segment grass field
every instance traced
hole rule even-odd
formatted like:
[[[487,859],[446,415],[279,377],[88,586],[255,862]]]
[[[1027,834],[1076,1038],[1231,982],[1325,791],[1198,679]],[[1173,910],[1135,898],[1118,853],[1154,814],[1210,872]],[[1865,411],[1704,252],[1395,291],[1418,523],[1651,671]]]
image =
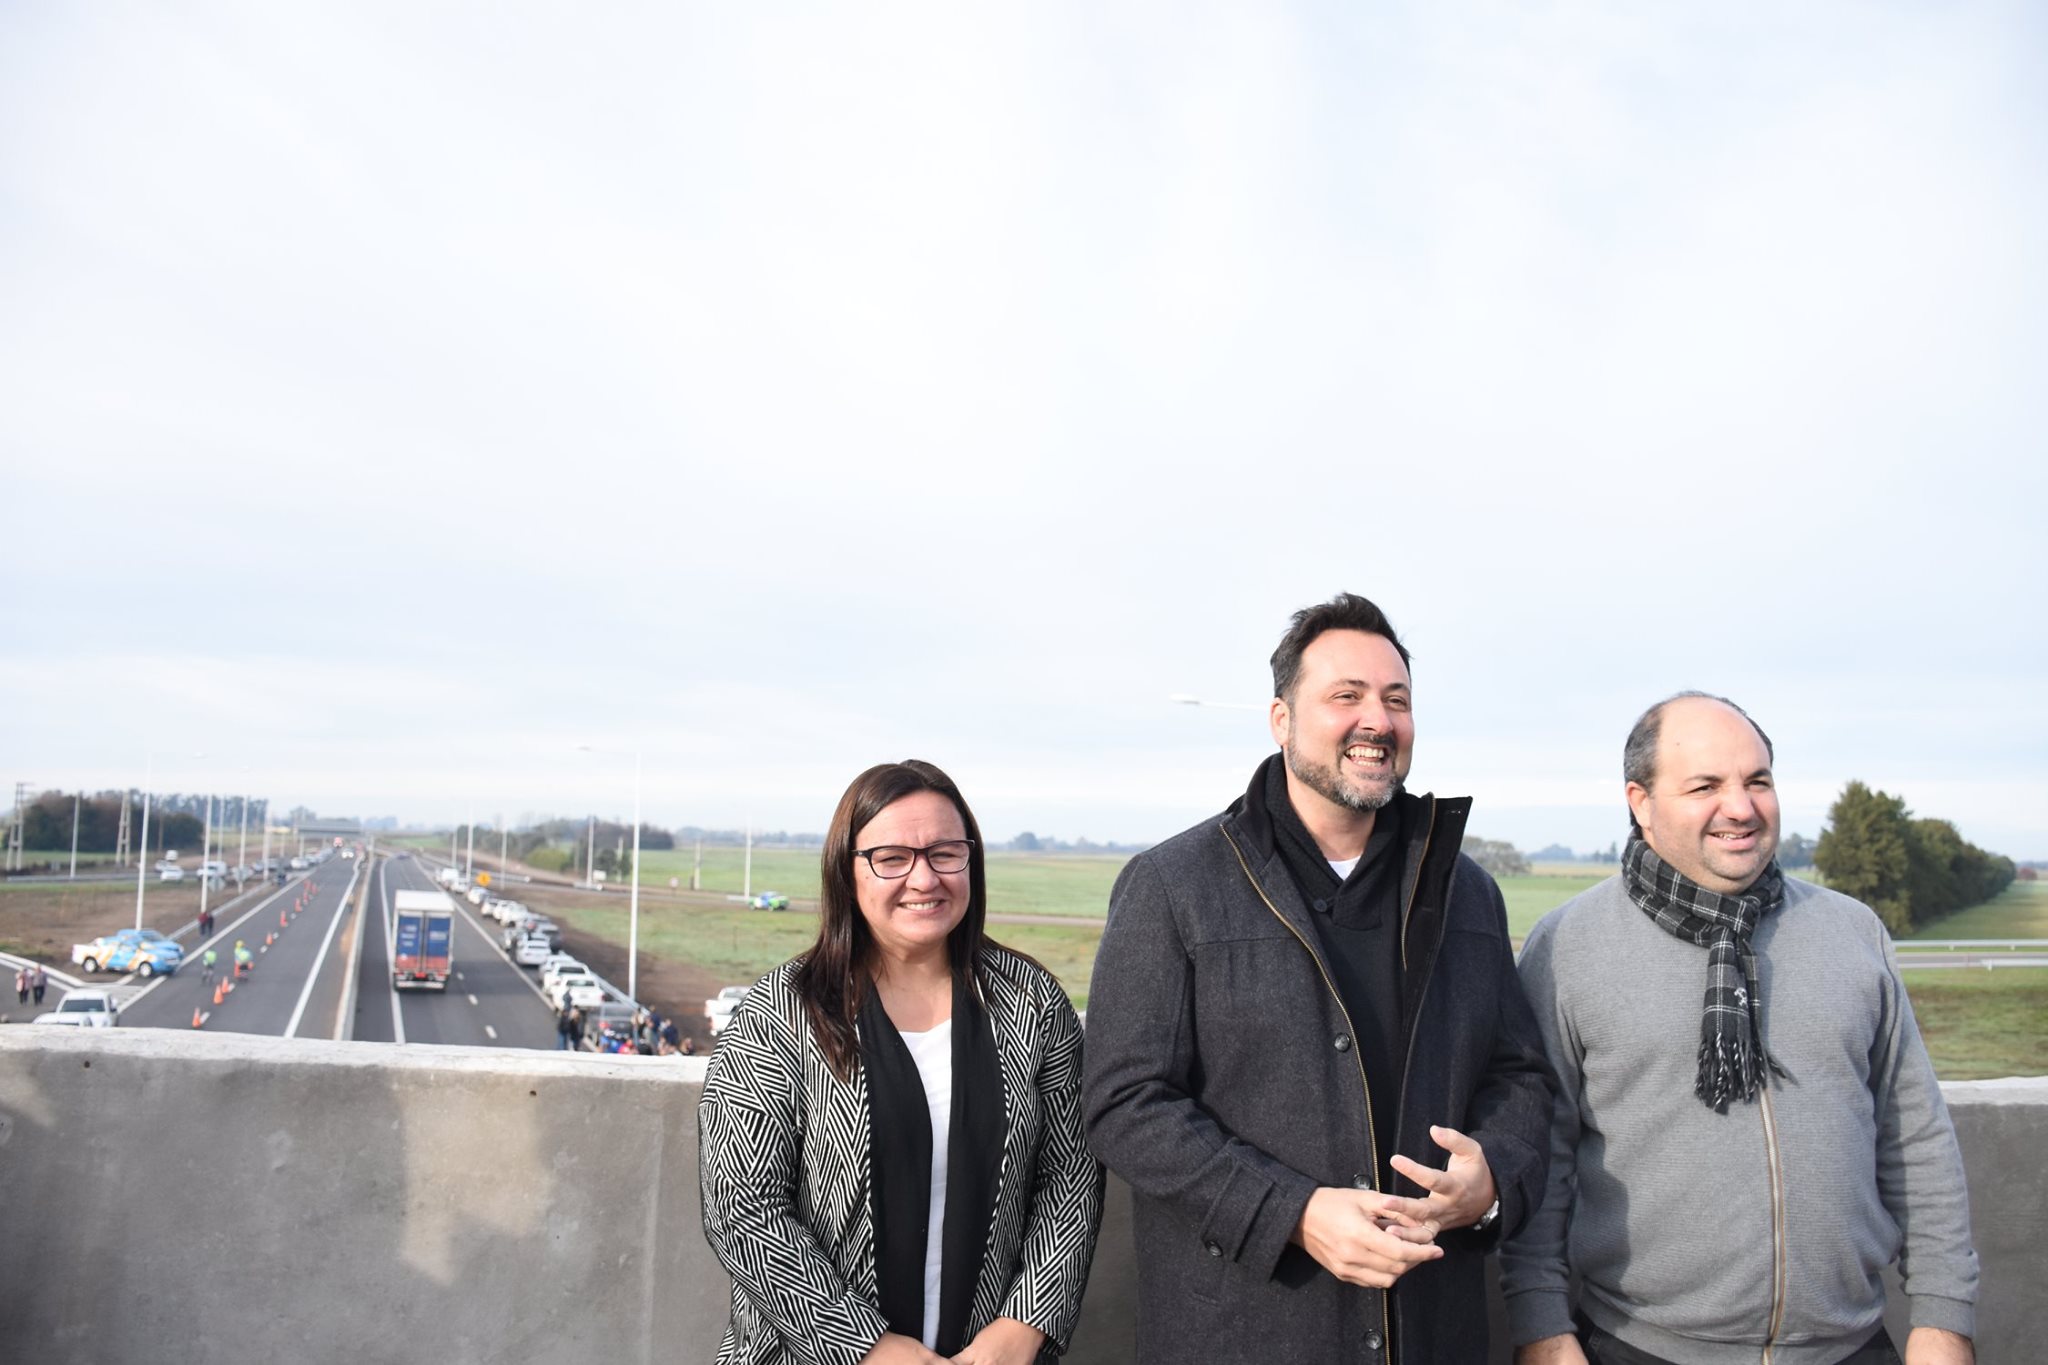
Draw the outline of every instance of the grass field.
[[[2048,939],[2048,883],[2016,881],[1991,902],[1959,912],[1921,928],[1911,937],[1926,939],[2020,938]]]
[[[52,865],[61,871],[69,869],[72,854],[68,846],[60,849],[44,850],[24,849],[21,856],[24,866]],[[115,855],[110,852],[90,852],[82,851],[77,854],[77,863],[80,868],[115,862]],[[133,867],[132,860],[127,866]]]
[[[1921,1030],[1939,1076],[1949,1080],[2048,1075],[2048,968],[1978,969],[1911,970],[1902,974]]]
[[[750,982],[775,965],[809,948],[817,932],[817,918],[807,914],[776,914],[737,908],[726,910],[643,902],[640,921],[641,951],[699,965],[729,983]],[[1089,974],[1101,933],[1100,925],[1005,924],[991,929],[996,940],[1038,959],[1063,983],[1079,1008],[1085,1008]],[[548,913],[561,923],[616,943],[625,943],[628,933],[626,904],[550,903]]]
[[[2048,970],[1957,970],[1907,972],[1908,989],[1940,1074],[1948,1079],[2048,1073]],[[991,912],[1080,917],[1086,924],[993,924],[993,937],[1040,960],[1063,982],[1079,1008],[1086,1008],[1090,974],[1111,887],[1126,858],[992,853],[989,862]],[[642,950],[701,965],[728,982],[749,981],[809,945],[817,927],[812,916],[642,903]],[[2048,937],[2048,886],[2018,882],[1995,901],[1923,929],[1927,938]],[[1512,936],[1518,940],[1548,911],[1613,873],[1609,868],[1565,865],[1501,881]],[[818,894],[818,853],[814,850],[764,849],[755,851],[753,885],[809,900]],[[553,911],[565,922],[620,943],[626,938],[626,907],[622,901]],[[703,865],[704,889],[737,893],[742,885],[742,850],[706,847]],[[663,886],[671,875],[687,886],[693,849],[644,852],[644,881]]]

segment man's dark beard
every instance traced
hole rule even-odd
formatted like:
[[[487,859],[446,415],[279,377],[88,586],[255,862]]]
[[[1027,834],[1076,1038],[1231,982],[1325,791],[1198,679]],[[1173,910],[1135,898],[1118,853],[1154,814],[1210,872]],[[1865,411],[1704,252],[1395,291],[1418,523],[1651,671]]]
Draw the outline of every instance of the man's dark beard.
[[[1291,742],[1282,749],[1288,769],[1296,779],[1331,802],[1359,813],[1374,812],[1385,807],[1404,789],[1404,780],[1398,776],[1384,789],[1367,794],[1346,793],[1341,786],[1335,768],[1317,766],[1299,757],[1298,747]],[[1392,743],[1387,743],[1390,761],[1395,751]]]

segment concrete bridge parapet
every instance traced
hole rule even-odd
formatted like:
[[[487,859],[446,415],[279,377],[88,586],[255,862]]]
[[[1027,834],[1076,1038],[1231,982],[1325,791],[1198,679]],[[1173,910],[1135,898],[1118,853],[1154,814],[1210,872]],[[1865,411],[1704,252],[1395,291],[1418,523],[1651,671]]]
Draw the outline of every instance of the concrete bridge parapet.
[[[588,1361],[632,1365],[710,1360],[726,1317],[726,1280],[704,1244],[699,1217],[695,1117],[702,1061],[300,1041],[154,1031],[0,1028],[0,1175],[6,1234],[0,1238],[0,1356],[47,1365],[150,1363]],[[1964,1150],[1983,1272],[1979,1359],[1991,1365],[2035,1359],[2048,1333],[2048,1180],[2038,1159],[2048,1133],[2048,1078],[1945,1086]],[[1072,1362],[1102,1365],[1131,1358],[1133,1280],[1127,1201],[1112,1183],[1111,1209]]]

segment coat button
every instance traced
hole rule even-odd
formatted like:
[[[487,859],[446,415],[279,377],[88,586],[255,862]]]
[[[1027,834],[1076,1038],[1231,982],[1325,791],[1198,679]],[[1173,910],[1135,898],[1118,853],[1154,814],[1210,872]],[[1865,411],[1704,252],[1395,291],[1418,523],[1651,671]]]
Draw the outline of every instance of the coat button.
[[[1376,1329],[1371,1329],[1365,1334],[1364,1343],[1369,1350],[1377,1352],[1382,1347],[1382,1338],[1380,1332]]]
[[[1351,1048],[1352,1041],[1349,1035],[1339,1034],[1333,1039],[1333,1047],[1340,1052],[1347,1051]]]
[[[1205,1243],[1205,1249],[1208,1255],[1213,1258],[1219,1258],[1223,1255],[1220,1246],[1216,1243],[1212,1241]]]
[[[1372,1182],[1362,1173],[1354,1173],[1351,1179],[1352,1188],[1359,1190],[1368,1190],[1372,1188]]]

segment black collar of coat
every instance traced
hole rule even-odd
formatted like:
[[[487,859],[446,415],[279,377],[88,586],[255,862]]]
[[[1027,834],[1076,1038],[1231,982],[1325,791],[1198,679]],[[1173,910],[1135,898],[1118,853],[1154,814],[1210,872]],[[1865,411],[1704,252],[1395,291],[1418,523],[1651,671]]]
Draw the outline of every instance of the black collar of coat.
[[[1451,880],[1456,868],[1472,801],[1470,797],[1440,798],[1428,793],[1417,795],[1403,789],[1395,793],[1394,802],[1401,803],[1402,865],[1401,891],[1404,1027],[1411,1027],[1442,936]],[[1246,868],[1261,895],[1294,929],[1313,954],[1318,938],[1307,906],[1277,847],[1275,827],[1264,798],[1270,767],[1284,763],[1284,754],[1275,752],[1256,769],[1245,792],[1223,815],[1222,830],[1242,851]]]

